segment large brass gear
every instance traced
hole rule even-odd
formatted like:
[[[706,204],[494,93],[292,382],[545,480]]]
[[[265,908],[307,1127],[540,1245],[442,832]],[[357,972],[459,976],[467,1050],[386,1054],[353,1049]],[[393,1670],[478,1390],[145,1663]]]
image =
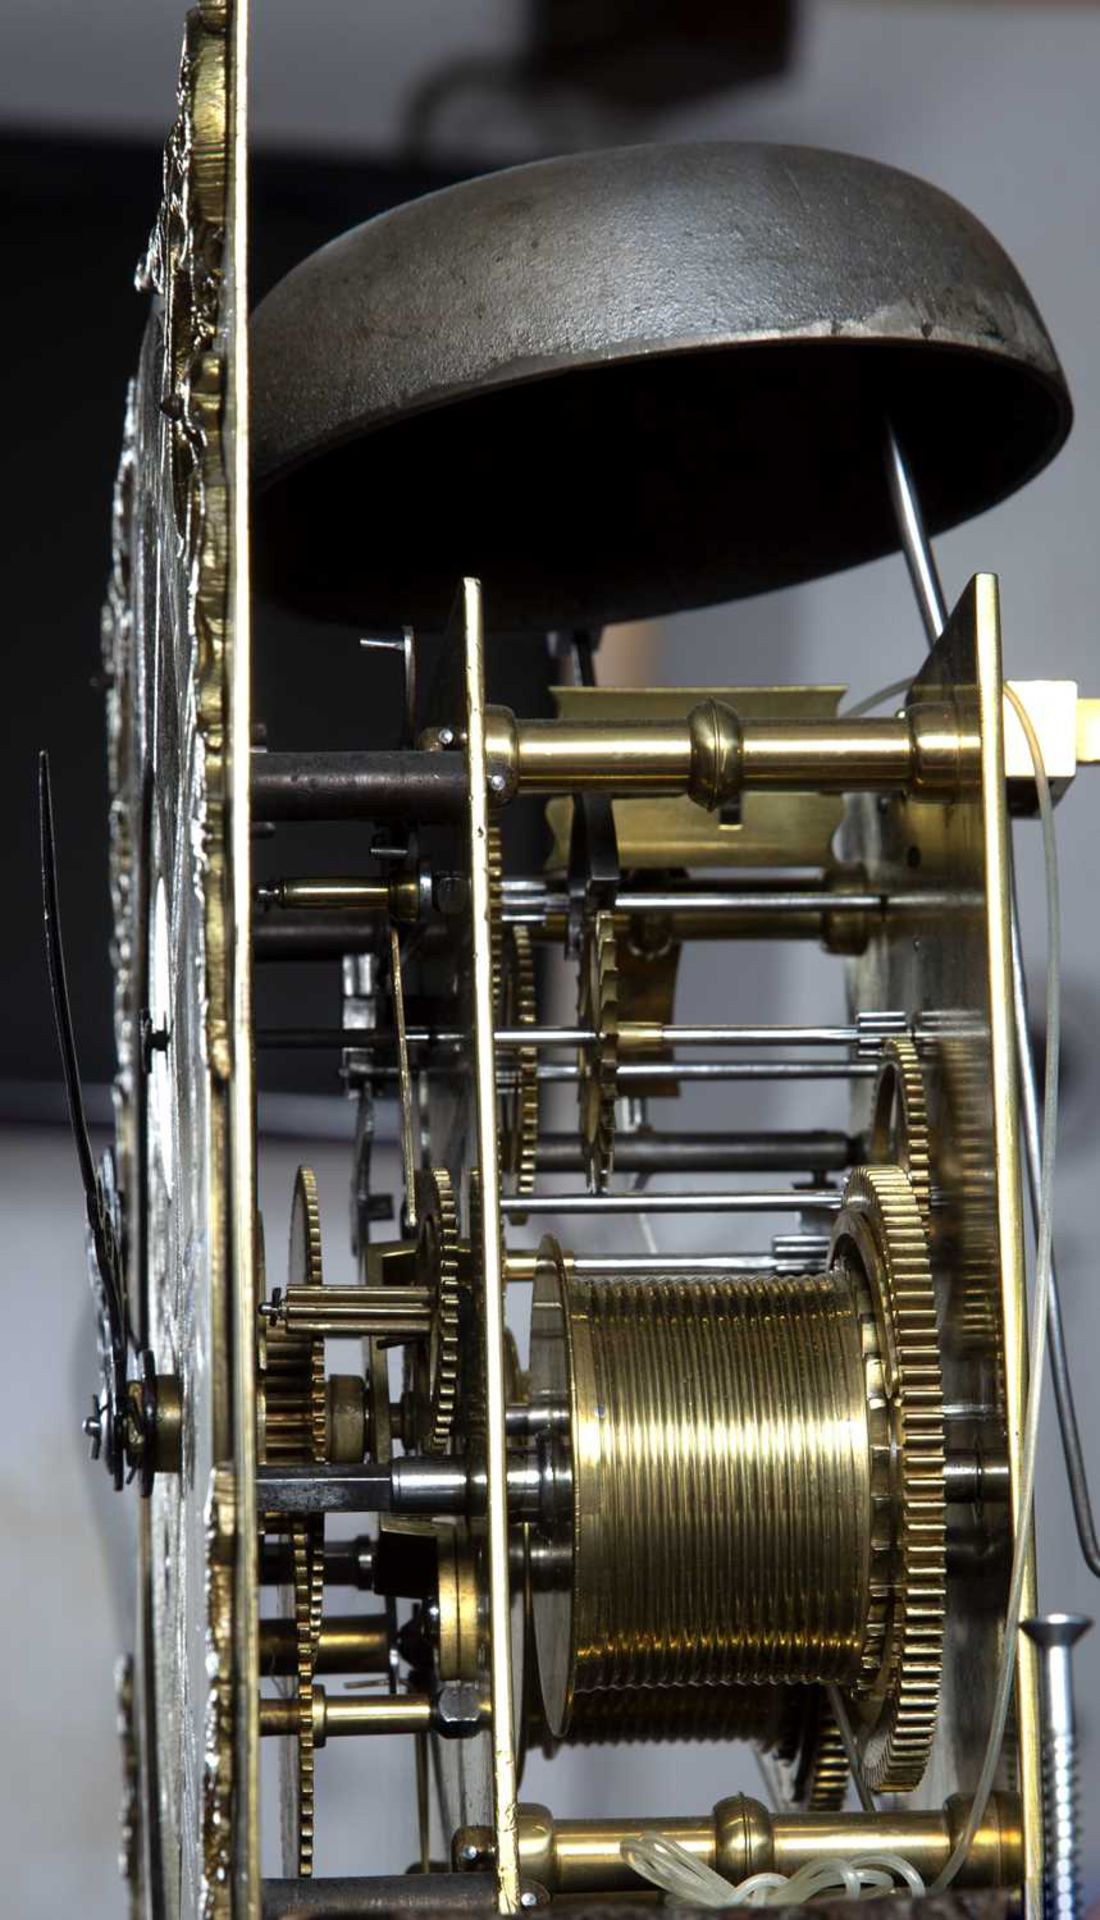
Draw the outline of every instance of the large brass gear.
[[[445,1452],[453,1430],[457,1397],[460,1345],[459,1302],[459,1243],[457,1205],[452,1180],[444,1169],[419,1172],[416,1178],[416,1206],[418,1226],[417,1263],[419,1283],[429,1288],[433,1298],[431,1329],[427,1344],[421,1342],[411,1363],[417,1445],[425,1452],[435,1455]]]
[[[292,1571],[284,1609],[294,1618],[297,1655],[294,1673],[284,1684],[297,1700],[299,1712],[295,1737],[281,1745],[283,1860],[287,1875],[311,1876],[314,1851],[314,1699],[316,1662],[322,1621],[324,1586],[324,1521],[305,1518],[271,1525],[288,1546]],[[295,1333],[263,1320],[260,1335],[260,1386],[261,1454],[266,1463],[304,1464],[323,1461],[327,1450],[327,1404],[323,1338]],[[287,1284],[323,1286],[319,1203],[315,1176],[309,1168],[299,1168],[293,1195]]]
[[[501,1098],[501,1162],[511,1192],[522,1196],[532,1193],[535,1185],[539,1124],[538,1055],[536,1047],[517,1047],[508,1059],[515,1072],[515,1083]],[[502,1022],[510,1028],[537,1025],[537,1006],[534,961],[528,928],[517,926],[503,929]]]
[[[916,1046],[910,1036],[896,1035],[884,1040],[879,1075],[874,1094],[870,1132],[870,1160],[899,1166],[909,1179],[927,1232],[931,1230],[930,1136],[923,1071]]]
[[[881,1498],[894,1506],[895,1520],[882,1661],[872,1681],[848,1695],[867,1785],[882,1791],[912,1791],[924,1775],[935,1728],[943,1653],[945,1598],[945,1521],[944,1408],[935,1301],[925,1228],[912,1184],[899,1166],[855,1168],[848,1180],[832,1240],[831,1262],[844,1265],[858,1284],[861,1275],[881,1366],[881,1394],[890,1433],[885,1457],[879,1464],[890,1484]]]
[[[597,1193],[605,1190],[613,1168],[618,1064],[618,975],[614,921],[611,911],[599,910],[587,930],[579,970],[578,1025],[595,1031],[596,1041],[578,1049],[578,1086],[580,1138],[589,1188]]]

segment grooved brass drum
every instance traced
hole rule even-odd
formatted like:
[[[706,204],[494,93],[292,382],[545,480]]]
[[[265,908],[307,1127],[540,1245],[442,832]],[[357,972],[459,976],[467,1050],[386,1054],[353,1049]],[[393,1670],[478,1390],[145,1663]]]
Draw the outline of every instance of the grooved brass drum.
[[[819,1702],[812,1689],[746,1685],[718,1687],[686,1685],[618,1692],[607,1689],[575,1695],[566,1738],[569,1745],[624,1745],[639,1741],[687,1741],[748,1740],[792,1763],[804,1739],[808,1710],[818,1711]]]
[[[699,1716],[750,1739],[762,1724],[752,1689],[837,1682],[851,1702],[877,1784],[915,1779],[923,1772],[935,1709],[912,1727],[896,1701],[915,1684],[903,1658],[906,1583],[920,1570],[913,1476],[904,1465],[906,1434],[884,1237],[893,1204],[911,1233],[922,1233],[908,1184],[894,1169],[868,1169],[851,1176],[836,1260],[827,1273],[768,1280],[577,1282],[552,1239],[542,1243],[533,1303],[531,1388],[533,1403],[567,1408],[569,1507],[554,1545],[572,1548],[571,1579],[544,1586],[534,1597],[536,1652],[546,1720],[558,1739],[605,1737],[618,1707],[628,1727],[644,1719],[658,1738],[666,1710],[683,1718],[685,1689],[699,1689]],[[942,1601],[942,1500],[937,1580],[926,1626]],[[936,1649],[919,1669],[935,1690]],[[935,1549],[936,1517],[929,1511],[927,1545]]]
[[[873,1638],[869,1587],[872,1515],[870,1410],[860,1320],[847,1274],[754,1282],[572,1282],[545,1245],[533,1308],[532,1392],[556,1392],[560,1378],[571,1410],[573,1591],[535,1595],[536,1638],[547,1719],[562,1736],[589,1693],[629,1695],[692,1685],[709,1688],[815,1680],[854,1683]]]

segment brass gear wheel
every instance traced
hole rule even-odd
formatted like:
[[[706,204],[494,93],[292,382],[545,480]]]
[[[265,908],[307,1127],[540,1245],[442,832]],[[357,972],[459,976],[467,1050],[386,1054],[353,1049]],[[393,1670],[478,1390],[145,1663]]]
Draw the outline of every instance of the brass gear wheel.
[[[480,1329],[483,1313],[483,1268],[481,1258],[481,1183],[479,1170],[473,1168],[468,1175],[467,1204],[467,1236],[465,1247],[464,1277],[469,1286],[474,1311],[463,1319],[460,1366],[462,1382],[463,1432],[466,1449],[483,1447],[486,1421],[484,1361]],[[525,1402],[528,1397],[528,1377],[522,1368],[515,1336],[505,1328],[504,1343],[505,1389],[507,1405]]]
[[[804,1714],[796,1765],[793,1771],[791,1799],[793,1803],[810,1812],[833,1812],[843,1810],[851,1776],[842,1738],[824,1688],[812,1689]]]
[[[931,1231],[930,1135],[923,1070],[915,1044],[909,1036],[889,1036],[883,1043],[880,1070],[873,1101],[870,1131],[870,1157],[873,1162],[898,1165],[909,1178],[926,1230]]]
[[[913,1186],[899,1166],[857,1167],[849,1177],[832,1239],[831,1264],[843,1264],[859,1286],[862,1277],[881,1365],[881,1399],[890,1434],[877,1468],[883,1476],[879,1498],[894,1507],[896,1518],[885,1600],[885,1634],[878,1671],[847,1697],[868,1786],[884,1792],[915,1790],[924,1773],[935,1729],[943,1654],[945,1594],[945,1494],[943,1394],[934,1292],[926,1234]]]
[[[839,1812],[844,1808],[851,1777],[850,1768],[838,1727],[830,1714],[823,1710],[812,1766],[811,1778],[805,1802],[806,1809],[811,1812]]]
[[[502,1096],[501,1111],[502,1169],[514,1194],[527,1195],[534,1191],[539,1127],[538,1053],[535,1047],[519,1047],[509,1056],[516,1075],[516,1085]],[[503,929],[503,977],[501,999],[502,1024],[509,1027],[524,1027],[538,1024],[534,960],[529,930],[521,925]]]
[[[315,1779],[314,1684],[323,1597],[323,1533],[314,1520],[304,1519],[291,1522],[288,1538],[292,1564],[292,1596],[296,1629],[297,1658],[294,1675],[283,1684],[298,1702],[298,1722],[295,1737],[281,1742],[281,1789],[284,1868],[289,1877],[311,1878],[313,1870],[315,1829]]]
[[[417,1173],[415,1190],[418,1228],[417,1265],[419,1283],[430,1289],[433,1297],[431,1329],[427,1343],[421,1342],[412,1361],[417,1443],[423,1451],[437,1456],[445,1451],[452,1433],[456,1409],[460,1348],[459,1283],[460,1267],[457,1205],[451,1176],[441,1168]]]
[[[587,930],[580,963],[578,1002],[578,1025],[596,1031],[596,1042],[578,1049],[578,1084],[580,1136],[589,1189],[597,1193],[605,1190],[613,1168],[618,1061],[618,974],[614,920],[611,911],[599,910]]]
[[[288,1523],[282,1518],[269,1529],[284,1538],[290,1554],[291,1576],[284,1609],[295,1621],[297,1655],[294,1675],[283,1684],[297,1699],[299,1712],[296,1736],[282,1743],[283,1866],[288,1874],[306,1878],[312,1874],[314,1845],[314,1685],[324,1597],[324,1522],[310,1517]],[[263,1321],[260,1334],[260,1381],[261,1455],[267,1463],[305,1464],[324,1460],[327,1449],[327,1406],[323,1338],[290,1333],[283,1327]],[[323,1282],[319,1205],[315,1176],[309,1168],[298,1169],[293,1197],[287,1284],[321,1286]]]
[[[305,1166],[298,1168],[292,1204],[288,1266],[288,1286],[322,1287],[323,1269],[319,1199],[316,1178],[312,1170]],[[324,1460],[327,1447],[327,1408],[324,1340],[313,1336],[309,1341],[310,1357],[308,1398],[309,1448],[306,1457],[315,1461]]]
[[[487,852],[492,998],[494,1021],[500,1024],[503,1005],[504,979],[503,865],[502,836],[499,824],[490,822],[487,829]]]
[[[324,1459],[327,1446],[327,1415],[324,1343],[320,1337],[289,1332],[285,1327],[261,1317],[259,1332],[260,1453],[266,1463],[301,1464]],[[321,1286],[323,1282],[319,1205],[315,1176],[309,1168],[299,1167],[293,1195],[287,1284]]]
[[[470,1287],[473,1312],[464,1318],[461,1337],[461,1369],[463,1385],[463,1424],[466,1447],[483,1448],[486,1422],[484,1357],[480,1329],[484,1312],[484,1271],[481,1256],[482,1222],[480,1171],[476,1168],[469,1171],[467,1189],[467,1231],[468,1265],[466,1270]]]

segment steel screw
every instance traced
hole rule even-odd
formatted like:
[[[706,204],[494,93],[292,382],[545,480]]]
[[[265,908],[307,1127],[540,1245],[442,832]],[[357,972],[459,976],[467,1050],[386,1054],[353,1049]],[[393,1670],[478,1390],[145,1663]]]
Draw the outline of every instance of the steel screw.
[[[1081,1905],[1078,1803],[1078,1774],[1072,1676],[1072,1648],[1093,1623],[1089,1618],[1076,1614],[1054,1613],[1020,1622],[1022,1629],[1039,1649],[1042,1704],[1042,1769],[1044,1848],[1043,1901],[1044,1920],[1078,1920]]]
[[[90,1443],[90,1455],[93,1460],[99,1460],[103,1441],[103,1411],[97,1397],[92,1398],[93,1412],[82,1421],[81,1426],[82,1433]]]

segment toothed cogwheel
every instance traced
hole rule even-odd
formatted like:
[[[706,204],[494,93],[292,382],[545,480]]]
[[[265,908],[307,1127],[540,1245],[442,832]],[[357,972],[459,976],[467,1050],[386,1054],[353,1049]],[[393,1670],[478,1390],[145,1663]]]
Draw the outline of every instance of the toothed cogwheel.
[[[314,1689],[324,1590],[324,1521],[309,1517],[287,1523],[282,1516],[269,1527],[285,1539],[291,1558],[291,1578],[282,1611],[295,1620],[296,1669],[281,1687],[297,1700],[299,1712],[296,1736],[281,1743],[281,1790],[284,1869],[289,1876],[310,1877],[314,1864]],[[263,1322],[260,1337],[260,1405],[262,1458],[269,1463],[306,1464],[324,1460],[327,1446],[326,1385],[323,1338],[289,1333],[283,1326]],[[319,1206],[315,1176],[309,1168],[298,1169],[292,1206],[287,1284],[320,1287],[323,1283]]]
[[[896,1164],[906,1174],[913,1189],[926,1230],[931,1232],[930,1140],[923,1069],[913,1039],[901,1035],[888,1037],[883,1044],[880,1070],[873,1101],[870,1134],[870,1158],[876,1163]]]
[[[410,1351],[417,1441],[422,1450],[435,1456],[445,1451],[453,1429],[456,1408],[460,1341],[459,1308],[459,1244],[457,1208],[452,1180],[446,1171],[438,1169],[417,1173],[415,1191],[418,1230],[417,1265],[419,1283],[429,1289],[433,1299],[430,1337]]]
[[[808,1811],[839,1811],[844,1805],[850,1780],[850,1771],[839,1729],[831,1710],[826,1687],[816,1686],[789,1689],[801,1702],[796,1734],[791,1751],[779,1751],[776,1757],[785,1763],[783,1803]]]
[[[821,1692],[812,1739],[812,1749],[808,1754],[808,1765],[802,1805],[810,1812],[836,1812],[844,1807],[851,1776],[850,1769],[841,1734],[824,1692]]]
[[[833,1235],[831,1261],[847,1267],[873,1313],[882,1372],[882,1408],[889,1426],[889,1444],[878,1466],[890,1472],[895,1522],[887,1590],[883,1656],[876,1673],[847,1696],[867,1784],[880,1791],[905,1792],[915,1789],[924,1774],[934,1734],[942,1668],[945,1597],[945,1502],[943,1393],[934,1292],[925,1231],[914,1189],[899,1167],[856,1168],[849,1177]]]
[[[597,911],[586,935],[579,971],[578,1025],[596,1031],[596,1042],[578,1049],[578,1083],[580,1135],[589,1189],[598,1193],[605,1189],[613,1168],[618,1059],[618,975],[613,914],[608,910]]]
[[[259,1384],[260,1452],[265,1463],[303,1464],[324,1459],[327,1445],[327,1416],[324,1341],[318,1336],[292,1333],[276,1322],[261,1318],[259,1329]],[[315,1176],[309,1168],[299,1168],[293,1195],[287,1284],[320,1287],[323,1283],[319,1206]]]
[[[535,1047],[518,1047],[507,1056],[515,1074],[515,1084],[501,1096],[502,1170],[509,1182],[509,1190],[518,1195],[528,1195],[534,1190],[539,1127],[538,1053]],[[525,926],[504,928],[502,1003],[502,1024],[508,1027],[524,1027],[538,1024],[534,962],[529,931]]]
[[[492,1003],[494,1022],[500,1025],[502,1013],[504,984],[503,860],[502,838],[499,824],[489,823],[487,830],[487,852]]]
[[[280,1691],[297,1700],[298,1722],[295,1736],[280,1742],[280,1790],[284,1873],[289,1877],[310,1878],[313,1872],[315,1832],[315,1754],[314,1709],[316,1663],[323,1602],[323,1532],[312,1519],[293,1520],[287,1536],[292,1565],[291,1597],[296,1627],[296,1661],[294,1673],[280,1684]]]
[[[293,1196],[288,1257],[288,1286],[324,1286],[319,1199],[316,1178],[311,1168],[298,1168]],[[311,1341],[309,1404],[310,1444],[309,1458],[318,1461],[325,1459],[327,1444],[327,1405],[324,1340],[314,1337]]]

